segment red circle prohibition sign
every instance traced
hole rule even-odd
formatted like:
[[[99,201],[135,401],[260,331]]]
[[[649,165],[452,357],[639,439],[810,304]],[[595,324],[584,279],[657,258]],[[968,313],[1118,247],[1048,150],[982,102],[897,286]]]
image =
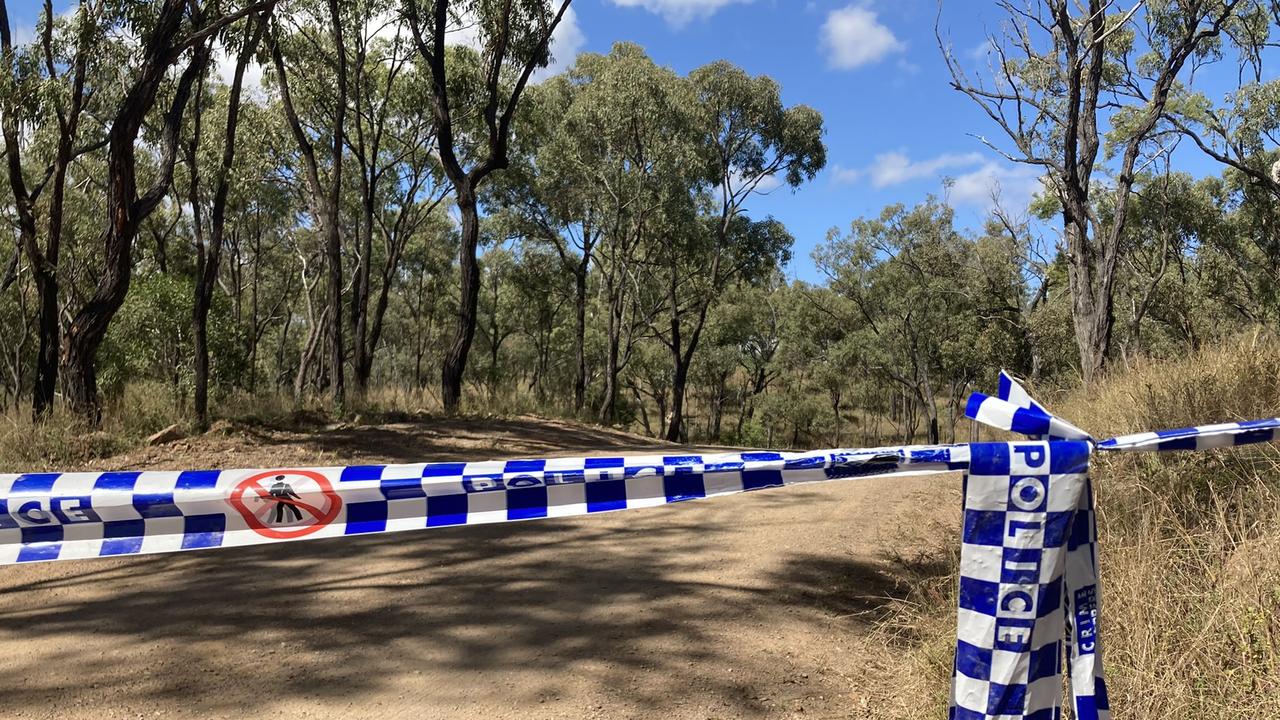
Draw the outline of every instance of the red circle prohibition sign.
[[[242,515],[249,527],[262,536],[275,539],[289,539],[302,537],[315,532],[328,525],[335,519],[343,503],[329,481],[320,473],[309,470],[271,470],[257,473],[239,482],[231,492],[229,502]],[[274,510],[278,520],[283,518],[284,510],[301,518],[285,526],[271,526],[269,518]],[[304,485],[314,484],[319,490],[303,489],[300,494],[294,490],[300,483]],[[284,482],[283,488],[273,480]],[[317,496],[324,500],[319,503],[315,502]]]

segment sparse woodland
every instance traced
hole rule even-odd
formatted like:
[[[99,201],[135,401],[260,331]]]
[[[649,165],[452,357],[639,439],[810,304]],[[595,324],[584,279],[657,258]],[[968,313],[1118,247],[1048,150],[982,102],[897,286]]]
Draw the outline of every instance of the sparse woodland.
[[[974,141],[1043,173],[1043,190],[1030,207],[997,206],[981,229],[959,227],[943,191],[831,230],[812,255],[824,283],[787,280],[794,238],[780,222],[752,211],[752,199],[811,183],[826,164],[821,114],[783,101],[778,83],[721,61],[679,75],[626,42],[550,74],[548,43],[570,0],[165,2],[84,2],[60,14],[47,2],[36,32],[18,42],[5,12],[0,16],[5,180],[0,198],[0,402],[15,418],[70,413],[95,426],[129,414],[139,394],[195,427],[254,403],[321,409],[338,416],[382,408],[474,413],[534,412],[623,426],[669,440],[788,447],[954,439],[963,398],[1003,366],[1044,387],[1074,388],[1145,357],[1177,357],[1280,320],[1280,184],[1276,180],[1277,85],[1266,73],[1277,18],[1272,4],[1255,0],[1146,3],[1129,11],[1100,1],[1009,4],[986,63],[955,57],[939,22],[938,45],[955,82],[991,119]],[[1239,73],[1238,93],[1210,98],[1194,82],[1208,67]],[[1175,157],[1188,151],[1212,158],[1220,172],[1203,178],[1179,170]]]
[[[1280,86],[1275,46],[1280,10],[1269,0],[994,0],[1004,18],[983,61],[952,51],[945,22],[963,3],[943,2],[936,37],[953,85],[985,112],[973,142],[1039,173],[1043,189],[1026,208],[999,203],[978,229],[958,223],[944,183],[938,194],[833,228],[812,254],[823,283],[789,280],[795,237],[753,201],[818,181],[827,161],[819,112],[784,102],[777,82],[722,61],[679,74],[627,42],[551,73],[548,45],[571,0],[153,0],[87,0],[60,14],[48,0],[34,32],[18,37],[0,0],[0,154],[0,410],[0,461],[32,469],[106,455],[175,420],[201,430],[219,418],[320,416],[323,423],[380,413],[538,414],[606,424],[686,443],[790,448],[965,440],[962,402],[1007,367],[1066,417],[1099,434],[1280,414]],[[1106,648],[1116,717],[1267,718],[1280,716],[1280,462],[1273,447],[1175,458],[1129,457],[1096,462],[1107,605]],[[954,645],[954,537],[948,536],[895,611],[877,619],[884,681],[875,717],[942,717]],[[1200,85],[1211,73],[1239,79],[1225,97]],[[1188,172],[1188,156],[1214,172]]]

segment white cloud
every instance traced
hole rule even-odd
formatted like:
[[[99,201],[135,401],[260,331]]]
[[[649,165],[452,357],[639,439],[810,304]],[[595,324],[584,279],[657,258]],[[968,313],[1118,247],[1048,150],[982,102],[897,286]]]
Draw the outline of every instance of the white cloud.
[[[557,26],[551,40],[550,49],[552,60],[548,67],[536,70],[531,78],[533,82],[540,82],[570,67],[585,44],[586,37],[580,26],[575,10],[571,5]],[[482,50],[478,26],[473,13],[465,13],[459,20],[458,26],[449,29],[447,41],[451,44],[467,46],[478,51]]]
[[[997,202],[1011,208],[1025,208],[1042,187],[1039,173],[1029,166],[1004,163],[977,152],[963,153],[944,153],[931,158],[913,160],[904,151],[878,154],[867,168],[852,168],[836,164],[831,167],[832,182],[839,184],[850,184],[867,179],[873,187],[880,189],[922,180],[946,181],[945,196],[952,206],[970,206],[990,210]]]
[[[35,39],[35,27],[28,25],[18,24],[14,29],[12,35],[12,42],[15,49],[32,43]]]
[[[672,26],[681,27],[694,20],[706,19],[722,8],[733,3],[750,2],[754,0],[609,0],[615,5],[622,7],[639,7],[661,16]]]
[[[862,176],[862,171],[858,169],[846,167],[839,164],[834,164],[831,168],[831,175],[832,181],[838,184],[851,184],[859,180]]]
[[[551,63],[545,68],[540,69],[533,74],[532,81],[538,82],[563,71],[572,65],[586,42],[586,37],[578,22],[575,10],[570,6],[552,36],[550,50],[552,57]]]
[[[991,54],[995,52],[995,48],[989,38],[975,45],[967,53],[970,58],[976,61],[982,61],[987,59]]]
[[[879,22],[876,13],[864,7],[852,5],[831,12],[821,30],[821,42],[827,53],[829,67],[840,69],[851,69],[880,60],[888,55],[905,49],[905,44],[898,39],[889,28]]]
[[[245,68],[242,84],[242,92],[245,99],[256,102],[266,101],[267,93],[263,84],[264,67],[251,58]],[[237,61],[238,48],[233,51],[220,43],[215,47],[212,62],[214,63],[216,76],[223,84],[229,85],[233,82]]]
[[[988,210],[999,204],[1009,208],[1026,209],[1034,195],[1042,190],[1043,186],[1040,175],[1035,168],[1023,165],[1012,166],[988,160],[979,167],[969,172],[954,177],[946,196],[952,205],[969,205]]]
[[[730,168],[729,186],[736,191],[755,181],[753,192],[767,194],[783,186],[785,182],[775,174],[764,175],[756,182],[756,176],[747,177],[738,168]]]
[[[938,177],[941,171],[948,169],[971,167],[983,162],[983,156],[977,152],[963,154],[947,153],[926,160],[912,160],[903,152],[891,152],[877,155],[871,165],[864,171],[876,188],[882,188],[922,179]]]

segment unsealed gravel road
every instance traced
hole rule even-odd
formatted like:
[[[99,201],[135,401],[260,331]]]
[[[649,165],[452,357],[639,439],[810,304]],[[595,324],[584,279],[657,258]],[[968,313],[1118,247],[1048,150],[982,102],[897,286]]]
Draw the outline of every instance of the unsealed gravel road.
[[[885,555],[890,548],[914,552],[954,526],[960,493],[953,475],[847,481],[597,516],[168,555],[0,568],[0,716],[13,718],[874,718],[879,689],[868,686],[868,671],[888,649],[865,638],[889,599],[901,594],[903,568]],[[658,447],[634,436],[536,419],[420,422],[299,432],[240,428],[98,462],[96,469],[289,466],[640,451]]]

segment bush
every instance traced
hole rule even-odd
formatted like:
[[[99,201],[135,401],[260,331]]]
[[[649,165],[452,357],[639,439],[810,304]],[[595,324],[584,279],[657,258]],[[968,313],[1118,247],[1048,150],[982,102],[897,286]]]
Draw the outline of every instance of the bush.
[[[176,400],[190,396],[194,381],[193,360],[192,305],[195,289],[191,279],[159,274],[139,278],[134,281],[124,304],[113,321],[98,355],[98,376],[100,389],[110,398],[119,398],[128,381],[146,380],[169,386],[168,395]],[[208,320],[208,339],[210,359],[210,388],[220,396],[248,371],[243,346],[227,299],[223,293],[215,292]]]

